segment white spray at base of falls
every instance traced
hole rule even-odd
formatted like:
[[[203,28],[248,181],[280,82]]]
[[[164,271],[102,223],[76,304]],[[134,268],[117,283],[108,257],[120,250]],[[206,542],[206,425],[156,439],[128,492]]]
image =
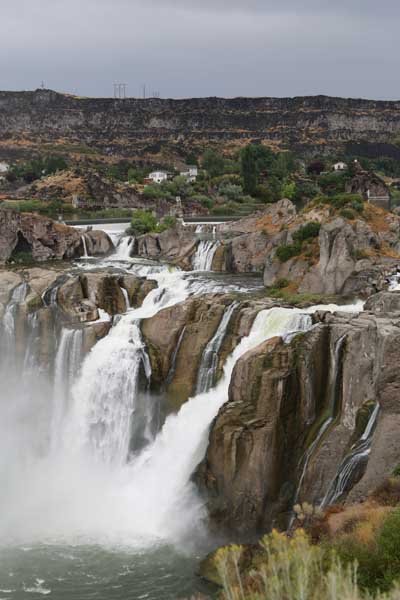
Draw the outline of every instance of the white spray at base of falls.
[[[220,244],[218,241],[204,240],[199,242],[196,252],[192,259],[192,267],[194,271],[211,271],[212,267],[213,258],[217,249]]]

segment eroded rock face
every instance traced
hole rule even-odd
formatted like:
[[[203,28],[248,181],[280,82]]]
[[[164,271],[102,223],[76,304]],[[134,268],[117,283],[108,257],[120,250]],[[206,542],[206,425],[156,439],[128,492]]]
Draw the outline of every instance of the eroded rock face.
[[[114,250],[114,246],[112,240],[105,231],[99,230],[89,230],[84,233],[88,255],[91,256],[105,256],[109,254]]]
[[[305,334],[300,334],[288,345],[277,339],[269,340],[246,354],[239,360],[234,370],[229,391],[229,400],[221,409],[212,426],[207,454],[196,475],[200,487],[207,498],[212,522],[215,527],[247,536],[270,529],[274,525],[286,526],[294,501],[306,501],[317,505],[323,502],[334,481],[341,463],[365,431],[366,421],[361,418],[367,408],[379,403],[380,411],[368,464],[362,460],[355,469],[341,498],[362,499],[400,463],[400,449],[397,441],[400,424],[400,376],[397,365],[400,348],[400,313],[388,317],[380,314],[364,313],[358,315],[320,313],[316,315],[317,326]]]
[[[198,244],[198,240],[194,233],[190,231],[186,231],[183,227],[176,227],[165,231],[159,234],[152,233],[141,236],[137,239],[137,246],[136,251],[139,256],[150,259],[163,260],[180,266],[184,268],[190,268],[191,264],[191,257],[194,253]]]
[[[8,209],[0,209],[0,262],[4,262],[11,258],[13,252],[24,252],[32,255],[34,260],[43,261],[55,258],[57,259],[72,258],[76,253],[79,247],[80,241],[79,233],[74,229],[55,222],[50,219],[33,214],[23,213],[18,213]]]
[[[166,412],[176,411],[195,393],[199,370],[205,348],[215,334],[228,307],[235,304],[218,352],[216,379],[220,376],[226,359],[236,346],[242,337],[248,335],[255,317],[259,311],[272,305],[271,301],[236,301],[231,295],[210,295],[190,298],[183,302],[159,312],[155,316],[142,321],[142,334],[147,346],[152,366],[152,380],[155,387],[163,387],[166,392]]]
[[[69,259],[83,255],[84,251],[80,231],[42,216],[31,213],[21,213],[8,209],[0,209],[0,263],[4,263],[10,259],[14,253],[23,253],[31,256],[34,261],[45,261],[55,259]],[[93,256],[108,254],[113,248],[112,242],[106,233],[101,231],[90,231],[85,234]]]
[[[130,307],[139,307],[148,293],[157,286],[156,282],[131,275],[118,275],[101,272],[89,272],[69,279],[57,289],[57,303],[62,312],[70,319],[77,319],[82,322],[93,321],[99,318],[98,309],[101,309],[111,316],[123,313]]]

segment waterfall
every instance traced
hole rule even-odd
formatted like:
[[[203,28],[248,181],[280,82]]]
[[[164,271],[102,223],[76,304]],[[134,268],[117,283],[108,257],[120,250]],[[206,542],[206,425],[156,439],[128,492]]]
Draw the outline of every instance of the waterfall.
[[[289,309],[274,308],[260,312],[257,316],[249,335],[242,339],[225,363],[222,377],[216,386],[205,393],[198,394],[183,405],[178,414],[169,416],[153,443],[147,446],[138,458],[127,466],[126,487],[123,494],[135,508],[134,527],[137,534],[146,538],[177,540],[193,531],[206,516],[203,502],[197,494],[195,486],[191,481],[191,475],[204,456],[207,447],[209,427],[221,407],[228,399],[229,385],[234,367],[239,358],[265,340],[280,335],[296,331],[299,325],[304,326],[304,321],[296,311]],[[311,318],[309,317],[307,326],[311,327]]]
[[[3,315],[2,324],[2,330],[4,331],[6,348],[8,349],[6,358],[13,358],[11,355],[15,346],[15,339],[16,321],[18,313],[18,308],[20,304],[24,302],[30,288],[26,282],[23,282],[14,289],[10,300]]]
[[[327,416],[322,421],[313,440],[304,454],[300,462],[300,475],[293,503],[294,505],[298,502],[303,484],[307,471],[309,463],[321,440],[335,419],[335,414],[337,391],[337,383],[339,372],[340,355],[347,335],[342,335],[336,342],[331,352],[331,365],[330,378],[328,384],[328,389],[329,399]],[[290,519],[289,528],[293,522],[294,516],[293,514]]]
[[[238,304],[234,301],[229,307],[223,315],[223,316],[215,334],[206,347],[203,353],[198,373],[196,388],[196,394],[206,392],[214,385],[218,366],[218,354],[222,345],[231,318],[234,311]]]
[[[182,342],[186,330],[186,326],[184,326],[179,336],[178,341],[173,353],[171,361],[171,365],[167,376],[166,381],[167,384],[171,383],[172,380],[175,372],[176,366],[176,362],[177,358]]]
[[[82,358],[83,350],[83,331],[80,329],[69,329],[63,328],[61,332],[60,339],[55,360],[54,379],[54,396],[52,420],[50,434],[52,448],[58,448],[62,432],[62,424],[68,409],[68,405],[70,397],[70,391],[75,378],[78,373]]]
[[[132,428],[134,420],[144,418],[138,387],[140,373],[144,371],[149,378],[150,365],[140,329],[140,319],[152,316],[162,309],[185,299],[189,292],[188,284],[179,272],[173,273],[164,272],[153,276],[159,281],[159,287],[153,290],[145,299],[141,308],[130,311],[119,319],[106,338],[99,341],[85,360],[80,377],[73,388],[75,413],[74,417],[75,437],[80,445],[87,448],[102,461],[114,464],[122,464],[126,462],[129,452]],[[144,426],[145,430],[151,430],[152,413],[145,406],[147,415]]]
[[[367,460],[371,450],[372,440],[380,408],[379,403],[376,403],[371,413],[364,431],[358,442],[355,443],[340,465],[336,476],[329,487],[327,492],[321,504],[322,508],[333,504],[346,493],[353,481],[353,476],[357,471],[358,467]]]
[[[199,242],[196,252],[192,259],[192,266],[193,270],[198,271],[210,271],[212,268],[212,264],[215,253],[219,245],[220,245],[218,241],[203,240]]]
[[[121,291],[124,297],[125,303],[125,309],[126,311],[129,310],[130,306],[130,302],[128,292],[124,287],[120,286]]]
[[[119,242],[115,252],[112,258],[116,260],[129,260],[131,257],[131,253],[133,249],[135,238],[131,236],[123,236]]]
[[[82,236],[81,234],[81,239],[84,251],[83,258],[89,258],[89,255],[87,249],[86,237],[84,233]]]

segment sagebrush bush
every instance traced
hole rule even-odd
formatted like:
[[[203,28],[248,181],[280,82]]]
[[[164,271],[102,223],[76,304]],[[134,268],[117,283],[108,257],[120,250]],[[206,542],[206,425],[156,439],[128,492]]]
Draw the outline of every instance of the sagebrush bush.
[[[255,553],[250,565],[248,558],[243,559],[247,548],[240,546],[231,546],[219,549],[215,555],[215,559],[223,588],[222,599],[228,600],[372,600],[370,593],[361,590],[358,583],[359,571],[354,560],[354,556],[364,562],[369,561],[372,575],[380,570],[374,564],[376,559],[368,556],[368,549],[346,547],[349,554],[349,560],[343,563],[335,552],[324,546],[312,545],[303,529],[297,529],[291,538],[275,531],[263,538],[260,545],[260,551]],[[400,600],[400,588],[395,587],[386,595],[378,594],[374,595],[375,600]],[[395,537],[387,536],[385,528],[381,530],[386,541],[385,549],[391,553],[396,542]],[[383,581],[388,590],[392,581]],[[397,516],[391,523],[397,529]],[[400,553],[400,546],[395,551],[396,558]]]

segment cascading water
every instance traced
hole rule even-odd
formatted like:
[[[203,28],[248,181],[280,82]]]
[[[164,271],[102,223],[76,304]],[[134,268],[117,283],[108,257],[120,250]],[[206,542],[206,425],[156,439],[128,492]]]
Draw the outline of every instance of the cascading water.
[[[128,458],[131,437],[132,419],[143,418],[138,403],[138,388],[139,376],[142,369],[149,376],[149,363],[140,330],[140,319],[152,316],[161,309],[185,299],[189,293],[187,284],[179,272],[170,274],[166,273],[152,276],[158,279],[159,286],[147,296],[141,308],[130,311],[119,319],[118,323],[113,327],[109,335],[98,343],[85,361],[81,377],[72,391],[75,401],[74,427],[76,427],[75,437],[82,445],[91,447],[95,455],[99,455],[102,461],[123,464]],[[150,410],[144,424],[145,432],[150,431],[152,415]],[[104,383],[99,390],[99,380]]]
[[[130,307],[130,303],[128,291],[122,286],[120,286],[121,291],[124,297],[125,303],[125,310],[127,311]]]
[[[204,240],[199,242],[196,252],[193,257],[192,262],[192,267],[194,271],[210,271],[212,268],[212,264],[215,253],[219,245],[220,245],[218,241]]]
[[[199,394],[207,391],[214,385],[218,366],[218,354],[223,343],[230,320],[237,305],[234,301],[225,312],[215,334],[206,347],[203,353],[198,373],[196,388],[196,393]]]
[[[89,254],[88,254],[86,238],[85,234],[84,233],[81,237],[81,239],[83,247],[84,252],[82,257],[85,258],[89,258]]]
[[[2,343],[4,347],[3,352],[6,359],[11,359],[15,350],[16,334],[16,321],[20,304],[24,302],[29,290],[29,285],[25,282],[23,282],[14,289],[10,300],[7,306],[2,320],[1,329],[3,330]]]
[[[58,348],[55,361],[54,378],[54,396],[52,420],[50,435],[51,445],[53,449],[57,448],[61,439],[63,423],[68,410],[68,406],[70,398],[70,391],[76,376],[78,374],[83,354],[83,333],[82,329],[68,329],[64,328],[61,332]]]
[[[135,238],[131,236],[123,236],[120,240],[114,254],[113,255],[113,259],[118,260],[129,260],[131,257],[131,255],[135,241]]]
[[[371,413],[364,431],[358,442],[355,443],[340,465],[336,477],[332,482],[321,504],[322,508],[333,504],[338,501],[349,488],[349,484],[353,484],[353,478],[359,467],[367,461],[371,450],[372,439],[379,413],[380,408],[379,403],[376,403]]]

